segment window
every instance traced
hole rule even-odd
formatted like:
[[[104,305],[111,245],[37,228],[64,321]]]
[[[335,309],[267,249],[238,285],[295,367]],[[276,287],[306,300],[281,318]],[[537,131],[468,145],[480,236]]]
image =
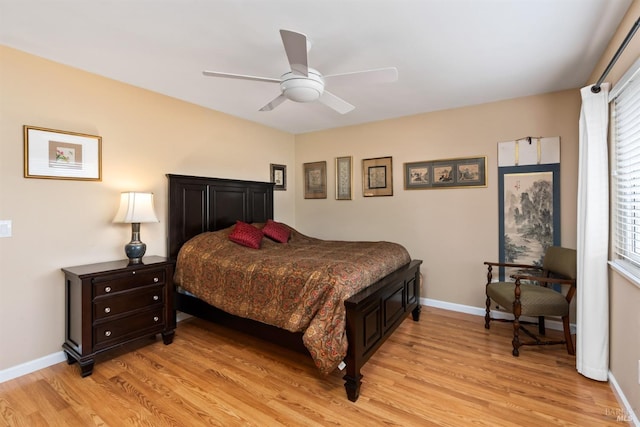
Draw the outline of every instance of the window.
[[[624,268],[628,269],[636,279],[640,281],[640,59],[631,68],[613,89],[610,94],[611,128],[611,139],[613,146],[613,170],[612,185],[614,248],[614,253],[618,263]]]

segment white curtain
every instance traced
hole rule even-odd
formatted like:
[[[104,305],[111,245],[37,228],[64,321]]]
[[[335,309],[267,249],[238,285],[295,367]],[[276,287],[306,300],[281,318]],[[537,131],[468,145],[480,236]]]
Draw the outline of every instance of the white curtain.
[[[608,188],[609,184],[607,139],[609,114],[608,109],[609,84],[603,83],[600,93],[593,93],[590,86],[581,89],[582,103],[579,126],[579,169],[578,192],[577,245],[577,307],[576,364],[579,373],[594,380],[607,381],[609,366],[609,302],[608,279],[608,231],[609,201]]]

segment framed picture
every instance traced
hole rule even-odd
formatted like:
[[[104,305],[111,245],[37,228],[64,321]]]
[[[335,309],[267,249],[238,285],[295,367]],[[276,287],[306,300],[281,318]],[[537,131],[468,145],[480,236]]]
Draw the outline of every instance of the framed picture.
[[[327,199],[327,184],[326,165],[326,161],[321,161],[319,162],[303,163],[304,171],[304,199]]]
[[[506,167],[498,167],[499,177],[498,189],[499,193],[499,258],[501,262],[541,265],[544,254],[548,247],[554,245],[560,245],[560,163],[552,164]],[[499,275],[501,281],[515,272],[500,268]]]
[[[392,167],[392,157],[382,157],[380,158],[363,159],[363,197],[382,196],[393,196]]]
[[[405,189],[414,189],[427,188],[431,187],[432,181],[432,166],[431,162],[423,161],[424,162],[404,163],[405,185]]]
[[[24,133],[24,177],[29,178],[41,178],[101,181],[101,137],[73,132],[60,131],[24,125],[23,129]]]
[[[286,190],[286,165],[270,164],[270,176],[271,180],[274,184],[274,190],[281,191]]]
[[[335,196],[336,200],[352,200],[353,187],[352,184],[353,180],[352,173],[352,159],[351,155],[346,157],[340,157],[336,158],[336,194]]]
[[[404,182],[406,190],[415,189],[451,188],[470,187],[487,187],[486,170],[487,159],[485,155],[480,157],[462,158],[427,161],[413,162],[404,164]]]

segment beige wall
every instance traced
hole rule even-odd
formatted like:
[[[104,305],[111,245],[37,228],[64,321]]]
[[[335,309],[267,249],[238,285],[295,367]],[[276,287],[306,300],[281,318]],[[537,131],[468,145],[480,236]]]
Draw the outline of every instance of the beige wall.
[[[59,351],[64,338],[64,293],[62,267],[124,258],[123,247],[131,238],[131,225],[110,223],[117,208],[120,191],[146,190],[155,192],[156,211],[161,223],[141,225],[141,238],[147,245],[147,254],[165,255],[167,173],[200,175],[269,181],[269,163],[287,164],[289,179],[295,180],[294,155],[294,136],[164,96],[123,84],[0,46],[0,220],[13,220],[13,237],[0,239],[0,371]],[[23,177],[23,124],[102,136],[102,182],[67,181],[47,179],[27,179]],[[294,191],[275,193],[276,219],[295,224]]]
[[[640,287],[612,270],[609,275],[610,297],[610,369],[631,407],[635,409],[636,417],[640,417],[640,366],[640,310]],[[631,28],[640,15],[640,0],[634,0],[619,28],[592,74],[590,81],[596,82]],[[605,81],[610,82],[614,85],[622,76],[640,57],[640,32],[637,32],[618,60]]]
[[[576,213],[579,94],[577,90],[562,92],[406,117],[363,125],[296,136],[297,193],[296,202],[297,229],[307,234],[337,239],[389,240],[405,244],[413,258],[424,260],[422,268],[426,284],[422,297],[474,307],[484,307],[485,260],[498,260],[498,192],[497,143],[528,136],[559,136],[561,140],[561,238],[563,246],[576,247]],[[488,187],[482,188],[425,190],[404,190],[403,163],[416,161],[478,156],[486,155],[488,159]],[[390,197],[362,197],[362,158],[392,156],[394,196]],[[306,200],[302,198],[302,162],[328,161],[328,200]],[[354,201],[335,201],[335,156],[354,156]]]

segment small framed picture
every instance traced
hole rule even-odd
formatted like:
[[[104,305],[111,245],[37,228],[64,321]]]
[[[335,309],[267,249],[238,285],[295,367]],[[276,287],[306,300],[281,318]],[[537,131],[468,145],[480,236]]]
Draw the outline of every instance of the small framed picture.
[[[442,162],[433,162],[432,166],[433,174],[433,180],[432,182],[434,186],[445,185],[451,185],[455,183],[455,177],[454,173],[455,165],[447,161]]]
[[[320,162],[303,163],[304,173],[304,199],[327,199],[327,174],[326,161],[318,161]]]
[[[386,196],[393,196],[392,165],[392,157],[381,157],[379,158],[363,159],[363,197]]]
[[[24,125],[23,129],[24,135],[24,177],[29,178],[41,178],[101,181],[101,137],[79,133],[62,131]]]
[[[270,176],[271,182],[275,183],[274,190],[281,191],[286,190],[286,165],[270,164]]]
[[[485,166],[478,161],[480,159],[469,159],[469,161],[461,161],[456,163],[456,181],[460,184],[479,184],[485,180]]]
[[[353,182],[352,171],[352,156],[347,156],[345,157],[340,157],[336,158],[336,194],[335,196],[336,200],[352,200],[353,187],[352,182]]]
[[[405,189],[461,188],[468,187],[487,187],[486,168],[487,159],[485,155],[480,157],[462,158],[427,161],[413,162],[404,164],[404,177]]]
[[[404,163],[405,177],[405,189],[412,189],[427,188],[431,186],[432,182],[431,174],[432,166],[431,162],[424,162]]]

